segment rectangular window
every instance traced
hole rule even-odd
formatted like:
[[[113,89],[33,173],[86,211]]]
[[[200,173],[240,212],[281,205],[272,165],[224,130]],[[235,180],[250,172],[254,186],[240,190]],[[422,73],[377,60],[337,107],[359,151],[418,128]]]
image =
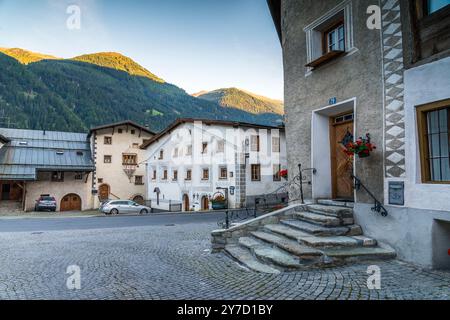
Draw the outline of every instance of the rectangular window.
[[[175,170],[173,172],[173,181],[177,181],[178,179],[178,172],[179,171]]]
[[[206,154],[208,151],[208,143],[202,143],[202,154]]]
[[[112,163],[112,156],[110,155],[104,155],[104,163]]]
[[[52,172],[51,181],[56,182],[63,182],[64,180],[64,172]]]
[[[225,165],[224,167],[220,167],[219,176],[220,179],[225,180],[228,178],[228,173],[227,168]]]
[[[417,108],[418,117],[419,140],[421,161],[422,179],[423,183],[446,183],[450,184],[450,100],[446,100]]]
[[[118,133],[121,134],[123,133],[123,129],[118,129]]]
[[[135,134],[135,130],[132,130],[130,131],[133,136]]]
[[[123,154],[123,165],[137,165],[137,155],[135,154]]]
[[[281,172],[281,165],[277,164],[275,165],[273,165],[273,181],[281,181],[280,170]]]
[[[166,168],[163,172],[163,175],[162,180],[167,180],[168,178],[168,171]]]
[[[203,169],[202,172],[202,180],[209,180],[209,169]]]
[[[219,140],[217,143],[217,152],[219,153],[223,153],[225,149],[225,141],[223,140]]]
[[[254,152],[259,152],[260,150],[260,137],[255,135],[253,136],[251,136],[251,151]]]
[[[179,153],[179,149],[177,148],[175,148],[174,151],[173,157],[176,158],[177,158]]]
[[[448,0],[426,0],[426,5],[427,5],[426,9],[428,14],[431,14],[442,9],[447,6],[450,5],[450,1]]]
[[[104,144],[107,145],[111,145],[112,143],[112,137],[111,137],[107,136],[109,137],[104,137]]]
[[[164,150],[160,150],[159,155],[159,160],[163,160],[164,158]]]
[[[272,152],[275,153],[280,153],[281,149],[280,151],[280,138],[278,137],[272,137]]]
[[[192,170],[188,169],[186,172],[186,179],[184,180],[191,181],[192,179]]]
[[[143,176],[135,176],[135,185],[141,185],[145,184],[143,182]]]
[[[251,167],[251,177],[252,181],[261,181],[261,166],[258,164],[252,164]]]
[[[187,147],[186,154],[187,156],[191,156],[192,154],[192,145],[190,145]]]
[[[344,23],[340,22],[336,25],[335,25],[326,31],[325,31],[323,35],[324,37],[325,48],[324,53],[326,53],[334,51],[345,51],[345,30]]]
[[[139,149],[139,144],[137,143],[133,143],[132,146],[134,149]]]
[[[74,179],[77,180],[83,180],[83,173],[76,173]]]
[[[153,169],[152,180],[156,180],[157,178],[157,172],[158,171],[154,170]]]

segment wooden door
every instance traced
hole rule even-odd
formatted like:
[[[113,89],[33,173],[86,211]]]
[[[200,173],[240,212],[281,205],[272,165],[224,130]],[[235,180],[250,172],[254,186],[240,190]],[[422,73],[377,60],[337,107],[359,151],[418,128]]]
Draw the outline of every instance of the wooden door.
[[[205,197],[202,197],[202,210],[209,210],[209,200],[207,196],[203,196]]]
[[[10,200],[11,184],[7,183],[2,185],[2,189],[1,200]]]
[[[334,199],[354,200],[354,195],[353,180],[351,176],[353,172],[353,159],[344,152],[345,148],[345,141],[353,141],[353,137],[354,127],[353,120],[345,121],[339,121],[346,118],[341,116],[340,117],[331,119],[330,137],[331,145],[331,158],[332,180],[332,190]],[[348,116],[352,118],[354,118],[350,115]]]
[[[186,193],[183,197],[184,209],[184,211],[189,211],[190,209],[189,197]]]
[[[81,211],[81,199],[78,195],[74,194],[69,194],[64,197],[61,201],[60,211],[62,212],[67,211]]]
[[[108,200],[110,195],[110,189],[109,185],[104,184],[99,187],[99,197],[100,201]]]

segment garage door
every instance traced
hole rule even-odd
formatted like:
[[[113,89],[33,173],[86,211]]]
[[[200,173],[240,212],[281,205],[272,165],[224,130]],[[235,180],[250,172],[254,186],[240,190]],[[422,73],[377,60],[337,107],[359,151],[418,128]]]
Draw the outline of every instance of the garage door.
[[[61,202],[60,211],[81,211],[81,199],[78,195],[74,194],[69,194],[64,197]]]

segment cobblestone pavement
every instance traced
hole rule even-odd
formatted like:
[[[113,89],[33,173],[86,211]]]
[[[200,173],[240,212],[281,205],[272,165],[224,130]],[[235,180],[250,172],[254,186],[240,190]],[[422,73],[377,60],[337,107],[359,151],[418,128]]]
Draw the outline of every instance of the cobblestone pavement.
[[[0,299],[7,299],[450,299],[450,272],[427,271],[396,261],[378,263],[381,270],[381,290],[367,290],[367,263],[343,267],[305,272],[293,272],[276,275],[258,274],[245,270],[223,254],[210,254],[209,234],[217,226],[211,222],[170,226],[165,225],[109,229],[53,231],[41,232],[0,233]],[[70,265],[81,266],[81,290],[71,291],[66,288],[66,268]]]

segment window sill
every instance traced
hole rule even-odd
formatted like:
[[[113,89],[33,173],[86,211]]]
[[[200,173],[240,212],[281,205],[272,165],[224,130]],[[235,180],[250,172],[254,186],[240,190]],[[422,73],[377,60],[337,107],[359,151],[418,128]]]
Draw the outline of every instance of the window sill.
[[[347,51],[336,50],[335,51],[331,51],[305,65],[305,66],[310,68],[315,69],[339,57],[347,53],[345,52]]]

